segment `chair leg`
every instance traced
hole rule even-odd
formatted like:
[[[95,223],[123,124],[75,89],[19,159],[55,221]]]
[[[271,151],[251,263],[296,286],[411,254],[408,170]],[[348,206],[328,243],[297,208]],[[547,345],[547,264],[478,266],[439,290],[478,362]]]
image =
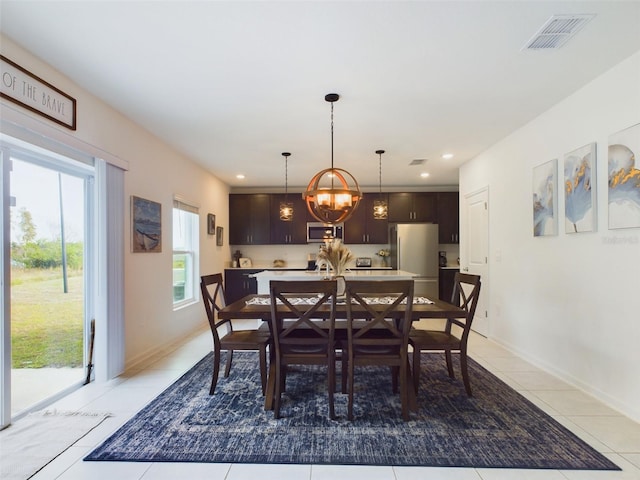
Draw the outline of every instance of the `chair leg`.
[[[401,405],[402,416],[404,421],[410,421],[409,412],[409,405],[407,387],[407,368],[399,368],[400,385],[400,389]]]
[[[260,371],[261,379],[262,395],[264,396],[266,393],[267,376],[266,355],[266,347],[262,346],[259,351]]]
[[[449,377],[453,379],[455,378],[452,362],[451,351],[446,349],[445,354],[446,361]]]
[[[232,363],[233,355],[233,350],[229,349],[227,353],[227,358],[225,371],[224,375],[226,379],[229,376]]]
[[[331,420],[335,420],[334,394],[336,381],[335,358],[332,356],[330,356],[328,364],[329,373],[328,371],[328,384],[329,406],[329,416]]]
[[[391,366],[390,368],[391,372],[392,380],[392,392],[395,394],[399,393],[398,392],[398,367]]]
[[[421,351],[418,348],[414,347],[413,354],[413,371],[414,389],[417,396],[419,388],[420,372]]]
[[[213,358],[214,363],[213,368],[212,379],[210,388],[209,395],[213,395],[215,391],[216,386],[219,373],[220,365],[220,351],[216,349],[214,352],[214,360]]]
[[[467,356],[466,351],[462,350],[460,353],[460,357],[461,371],[466,392],[469,397],[471,397],[472,393],[468,373]]]
[[[353,413],[354,379],[354,372],[353,359],[351,356],[348,363],[348,420],[353,421]]]
[[[343,348],[341,354],[341,361],[342,383],[342,392],[343,394],[347,393],[347,389],[348,367],[348,353],[346,349],[347,348]]]
[[[282,367],[280,363],[279,359],[276,359],[276,370],[275,389],[273,411],[274,409],[274,419],[280,419],[280,404],[282,388]]]

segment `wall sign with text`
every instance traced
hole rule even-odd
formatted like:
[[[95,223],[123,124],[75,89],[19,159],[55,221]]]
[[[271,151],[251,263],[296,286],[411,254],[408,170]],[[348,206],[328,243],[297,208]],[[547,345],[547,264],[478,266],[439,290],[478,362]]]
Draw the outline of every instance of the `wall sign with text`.
[[[9,100],[72,130],[76,130],[76,100],[45,81],[36,76],[0,54],[0,97]]]

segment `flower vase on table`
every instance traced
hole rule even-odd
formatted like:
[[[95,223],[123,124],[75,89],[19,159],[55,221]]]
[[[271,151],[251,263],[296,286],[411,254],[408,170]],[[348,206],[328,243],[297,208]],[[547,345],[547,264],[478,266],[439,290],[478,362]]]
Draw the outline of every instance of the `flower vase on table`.
[[[342,244],[339,239],[334,239],[325,243],[325,245],[320,251],[317,257],[318,261],[325,265],[327,269],[327,278],[336,279],[338,284],[338,296],[343,297],[345,293],[345,281],[344,274],[347,265],[354,257],[350,250]],[[329,274],[330,267],[333,271],[333,275]]]
[[[382,249],[377,252],[377,254],[381,259],[381,265],[382,267],[386,267],[388,266],[387,261],[387,259],[390,255],[390,251],[387,249]]]

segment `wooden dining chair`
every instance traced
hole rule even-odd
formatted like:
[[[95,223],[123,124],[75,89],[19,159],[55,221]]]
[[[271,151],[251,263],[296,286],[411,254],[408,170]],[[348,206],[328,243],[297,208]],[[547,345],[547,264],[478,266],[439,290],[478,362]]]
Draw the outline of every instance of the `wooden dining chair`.
[[[411,326],[414,289],[414,280],[397,280],[393,281],[346,281],[347,336],[346,355],[347,360],[348,396],[348,419],[353,421],[354,385],[355,366],[372,365],[391,366],[392,376],[392,390],[397,393],[397,380],[399,375],[402,417],[405,421],[409,421],[408,362],[408,337]]]
[[[274,418],[280,418],[281,395],[286,383],[287,365],[326,365],[329,411],[329,418],[335,419],[334,397],[335,385],[335,318],[337,287],[336,281],[320,280],[322,281],[270,281],[271,330],[275,347],[275,373]],[[326,304],[329,308],[329,312],[322,315],[322,321],[318,322],[318,309]],[[303,297],[307,298],[306,303],[295,300]]]
[[[234,350],[243,350],[248,351],[257,350],[259,355],[260,372],[262,391],[265,395],[267,379],[266,350],[270,342],[270,332],[261,329],[245,330],[233,330],[232,319],[218,319],[217,312],[227,304],[223,284],[223,278],[221,273],[202,276],[200,284],[202,296],[213,338],[214,346],[213,350],[214,356],[214,361],[211,385],[209,395],[214,394],[219,374],[221,358],[221,351],[227,351],[226,367],[224,377],[228,377],[231,368]]]
[[[467,360],[467,343],[479,296],[481,284],[480,276],[457,272],[455,276],[451,303],[460,302],[460,307],[466,311],[465,318],[448,318],[442,330],[424,330],[412,328],[408,339],[413,349],[413,363],[414,387],[417,394],[419,388],[420,370],[420,357],[422,351],[444,351],[448,371],[450,378],[455,378],[452,362],[452,352],[459,352],[462,377],[467,395],[472,397],[472,392],[469,379]],[[460,331],[456,333],[453,326],[459,327]]]

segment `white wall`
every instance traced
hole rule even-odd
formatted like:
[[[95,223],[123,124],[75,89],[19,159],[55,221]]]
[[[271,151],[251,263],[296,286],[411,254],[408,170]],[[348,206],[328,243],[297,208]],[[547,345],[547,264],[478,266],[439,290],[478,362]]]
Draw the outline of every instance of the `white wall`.
[[[77,130],[73,132],[24,110],[30,117],[44,122],[44,130],[54,129],[112,154],[128,162],[129,169],[125,174],[125,264],[125,334],[126,362],[129,366],[201,328],[206,327],[206,317],[201,303],[174,312],[172,306],[172,275],[171,232],[173,195],[178,195],[200,206],[200,268],[202,273],[221,271],[230,257],[228,242],[228,186],[217,178],[140,127],[7,38],[1,36],[2,54],[76,99],[77,103]],[[129,201],[131,194],[162,203],[163,243],[162,253],[130,253],[130,229]],[[206,213],[215,213],[217,225],[225,227],[225,247],[216,247],[215,237],[206,234]],[[13,109],[21,108],[7,102],[6,106]]]
[[[640,122],[640,52],[638,52],[463,166],[460,172],[461,207],[465,195],[489,185],[489,278],[490,337],[516,351],[540,366],[561,376],[636,420],[640,420],[640,347],[640,311],[638,307],[640,264],[640,229],[608,230],[607,183],[607,144],[609,135]],[[561,174],[559,178],[559,235],[551,237],[532,237],[532,168],[556,157],[561,172],[564,154],[592,142],[597,142],[597,203],[598,227],[596,233],[564,234],[564,203]],[[640,152],[636,152],[636,168],[640,168]],[[461,208],[461,222],[466,222],[465,209]]]

